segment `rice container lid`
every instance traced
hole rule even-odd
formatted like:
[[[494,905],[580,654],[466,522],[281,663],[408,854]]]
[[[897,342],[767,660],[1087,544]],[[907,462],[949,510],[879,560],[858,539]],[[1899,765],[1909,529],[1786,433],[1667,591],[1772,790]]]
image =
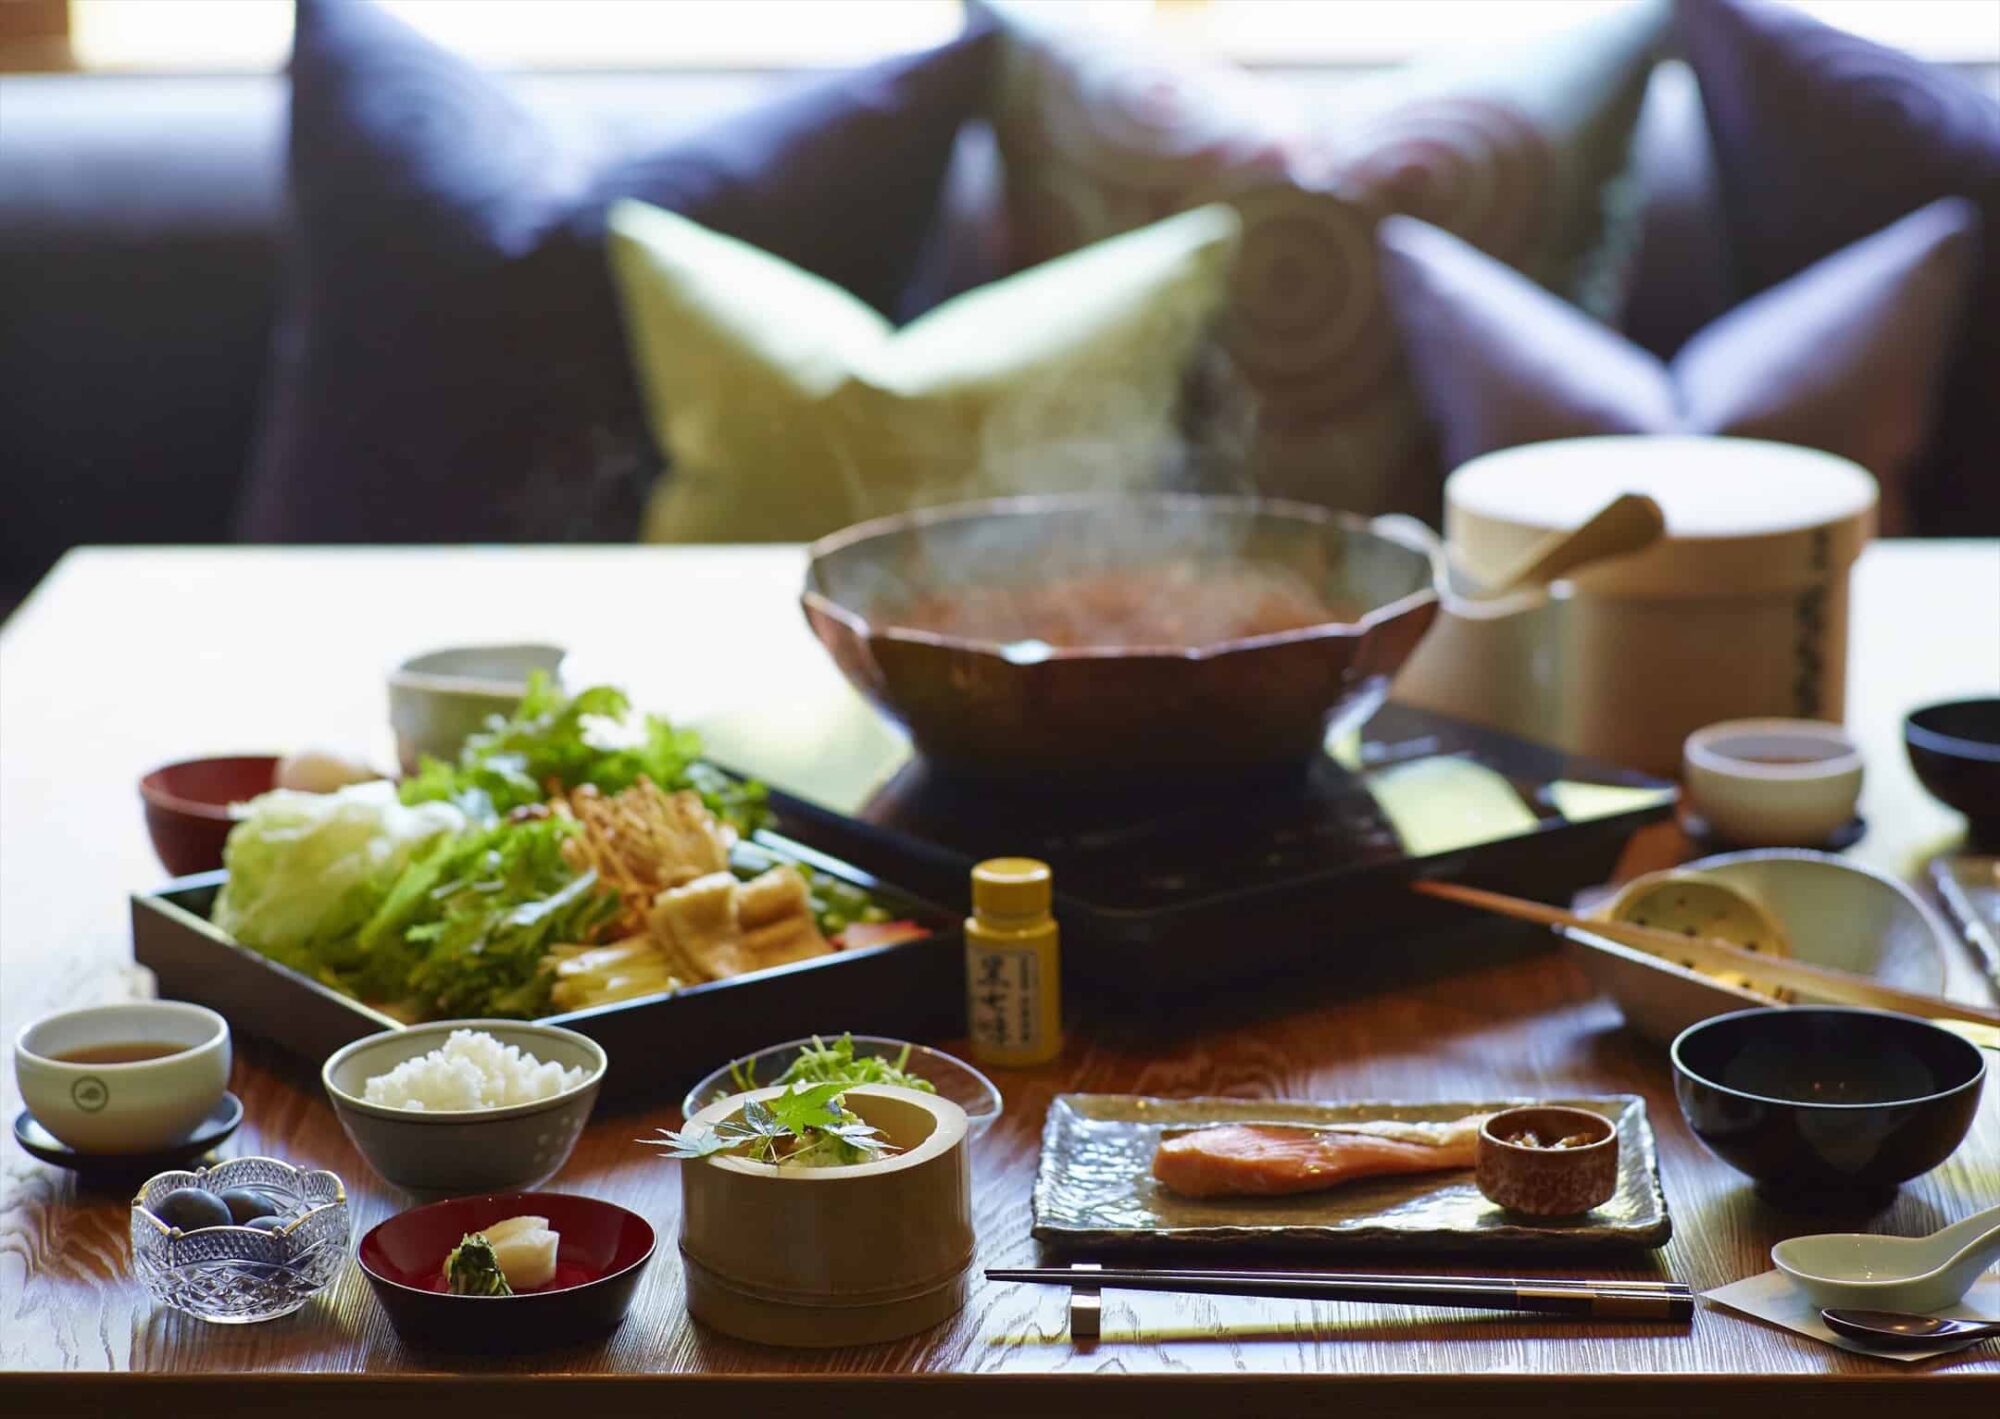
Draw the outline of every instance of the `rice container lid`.
[[[1647,549],[1591,567],[1574,578],[1578,592],[1617,598],[1731,597],[1793,590],[1844,572],[1873,534],[1878,496],[1875,480],[1859,465],[1832,454],[1785,444],[1739,438],[1611,436],[1543,442],[1490,453],[1462,464],[1445,482],[1446,540],[1455,562],[1476,580],[1488,580],[1517,563],[1548,534],[1574,529],[1620,493],[1641,492],[1658,501],[1665,516],[1666,535]]]

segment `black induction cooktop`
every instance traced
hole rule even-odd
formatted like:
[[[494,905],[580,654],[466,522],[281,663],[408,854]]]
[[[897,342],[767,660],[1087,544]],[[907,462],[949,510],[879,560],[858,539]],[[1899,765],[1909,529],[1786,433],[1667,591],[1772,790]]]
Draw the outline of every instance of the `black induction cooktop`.
[[[1373,717],[1357,740],[1334,746],[1305,773],[1221,784],[1160,782],[1139,789],[959,780],[935,772],[891,738],[830,738],[818,756],[760,745],[756,732],[733,732],[716,748],[724,764],[772,783],[779,829],[949,906],[964,907],[970,865],[997,854],[1040,857],[1052,865],[1068,975],[1128,992],[1176,993],[1247,975],[1271,976],[1344,954],[1413,948],[1429,934],[1464,930],[1464,910],[1414,896],[1405,884],[1416,877],[1446,877],[1558,902],[1609,876],[1630,833],[1671,813],[1675,790],[1666,782],[1414,708],[1390,705]]]

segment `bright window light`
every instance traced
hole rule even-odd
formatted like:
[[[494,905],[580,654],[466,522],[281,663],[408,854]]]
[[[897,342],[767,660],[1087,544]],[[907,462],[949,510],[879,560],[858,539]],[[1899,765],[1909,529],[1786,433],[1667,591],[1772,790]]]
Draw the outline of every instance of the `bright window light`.
[[[806,67],[847,65],[948,40],[963,24],[958,0],[605,0],[379,0],[382,6],[449,48],[487,64],[505,68],[614,69],[665,67]],[[291,44],[292,0],[71,0],[72,48],[79,66],[88,69],[270,69],[282,66]]]
[[[1248,63],[1276,64],[1326,62],[1395,63],[1432,49],[1499,44],[1547,35],[1629,5],[1633,0],[1207,0],[1162,0],[1161,17],[1169,25],[1190,31],[1188,38]],[[2000,64],[2000,0],[1787,0],[1797,8],[1833,25],[1935,61]]]
[[[379,0],[387,8],[453,49],[494,66],[526,68],[789,67],[840,66],[943,41],[963,22],[960,0]],[[1025,0],[1071,21],[1124,30],[1158,29],[1177,41],[1251,64],[1394,64],[1435,49],[1504,43],[1554,32],[1634,0]],[[70,0],[73,53],[84,69],[271,69],[281,65],[290,45],[291,0]],[[1964,64],[2000,65],[2000,0],[1785,0],[1822,20],[1926,58]]]

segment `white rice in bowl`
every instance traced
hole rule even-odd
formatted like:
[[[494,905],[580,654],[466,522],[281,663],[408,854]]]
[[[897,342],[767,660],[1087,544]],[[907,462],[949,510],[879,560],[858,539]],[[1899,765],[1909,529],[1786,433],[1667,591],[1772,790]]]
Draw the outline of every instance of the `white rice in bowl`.
[[[442,1047],[407,1060],[365,1082],[364,1098],[369,1104],[412,1111],[465,1111],[500,1108],[548,1099],[584,1083],[589,1071],[541,1061],[481,1030],[454,1029]]]

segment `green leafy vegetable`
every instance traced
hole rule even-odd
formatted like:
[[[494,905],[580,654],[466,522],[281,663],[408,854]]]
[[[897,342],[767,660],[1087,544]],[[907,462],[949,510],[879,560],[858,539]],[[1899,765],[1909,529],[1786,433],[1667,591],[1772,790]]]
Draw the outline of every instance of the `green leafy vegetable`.
[[[634,717],[626,694],[611,686],[592,687],[567,698],[543,673],[535,673],[516,713],[504,720],[497,717],[463,744],[456,766],[428,758],[401,788],[405,803],[444,800],[457,804],[474,820],[487,820],[544,800],[552,790],[567,791],[588,783],[609,794],[630,787],[643,774],[664,790],[694,789],[714,813],[748,836],[768,817],[763,786],[736,780],[700,759],[700,736],[652,715]]]
[[[371,781],[322,795],[277,790],[254,799],[229,835],[224,852],[228,876],[212,911],[215,924],[236,940],[310,974],[333,981],[373,974],[359,934],[413,860],[464,828],[464,815],[447,803],[402,804],[390,784]]]
[[[444,1264],[443,1272],[450,1293],[455,1295],[507,1297],[513,1294],[491,1244],[482,1233],[464,1235],[461,1243],[450,1252]]]
[[[885,1084],[935,1094],[935,1086],[928,1080],[906,1070],[911,1047],[906,1044],[894,1060],[878,1056],[856,1056],[851,1035],[844,1034],[830,1045],[814,1035],[811,1046],[801,1051],[773,1083],[780,1085],[832,1083],[844,1088],[865,1084]],[[732,1068],[731,1079],[739,1093],[759,1087],[756,1080],[739,1065]]]
[[[529,1017],[546,1011],[552,980],[542,961],[552,944],[585,941],[617,910],[617,899],[589,872],[577,873],[562,856],[562,841],[578,830],[572,819],[543,816],[505,819],[441,843],[407,869],[358,936],[366,957],[380,965],[395,964],[403,973],[399,982],[380,969],[364,983],[382,993],[376,998],[415,998],[425,1014],[437,1017]]]
[[[862,888],[799,863],[808,885],[808,904],[822,933],[833,938],[855,922],[880,922],[889,920],[889,913],[875,902]]]
[[[839,1081],[814,1085],[802,1084],[764,1101],[747,1100],[739,1117],[726,1120],[703,1132],[659,1130],[662,1139],[640,1141],[666,1149],[669,1158],[696,1159],[726,1153],[773,1165],[836,1166],[861,1162],[894,1150],[876,1129],[843,1107],[840,1101],[849,1085]]]

